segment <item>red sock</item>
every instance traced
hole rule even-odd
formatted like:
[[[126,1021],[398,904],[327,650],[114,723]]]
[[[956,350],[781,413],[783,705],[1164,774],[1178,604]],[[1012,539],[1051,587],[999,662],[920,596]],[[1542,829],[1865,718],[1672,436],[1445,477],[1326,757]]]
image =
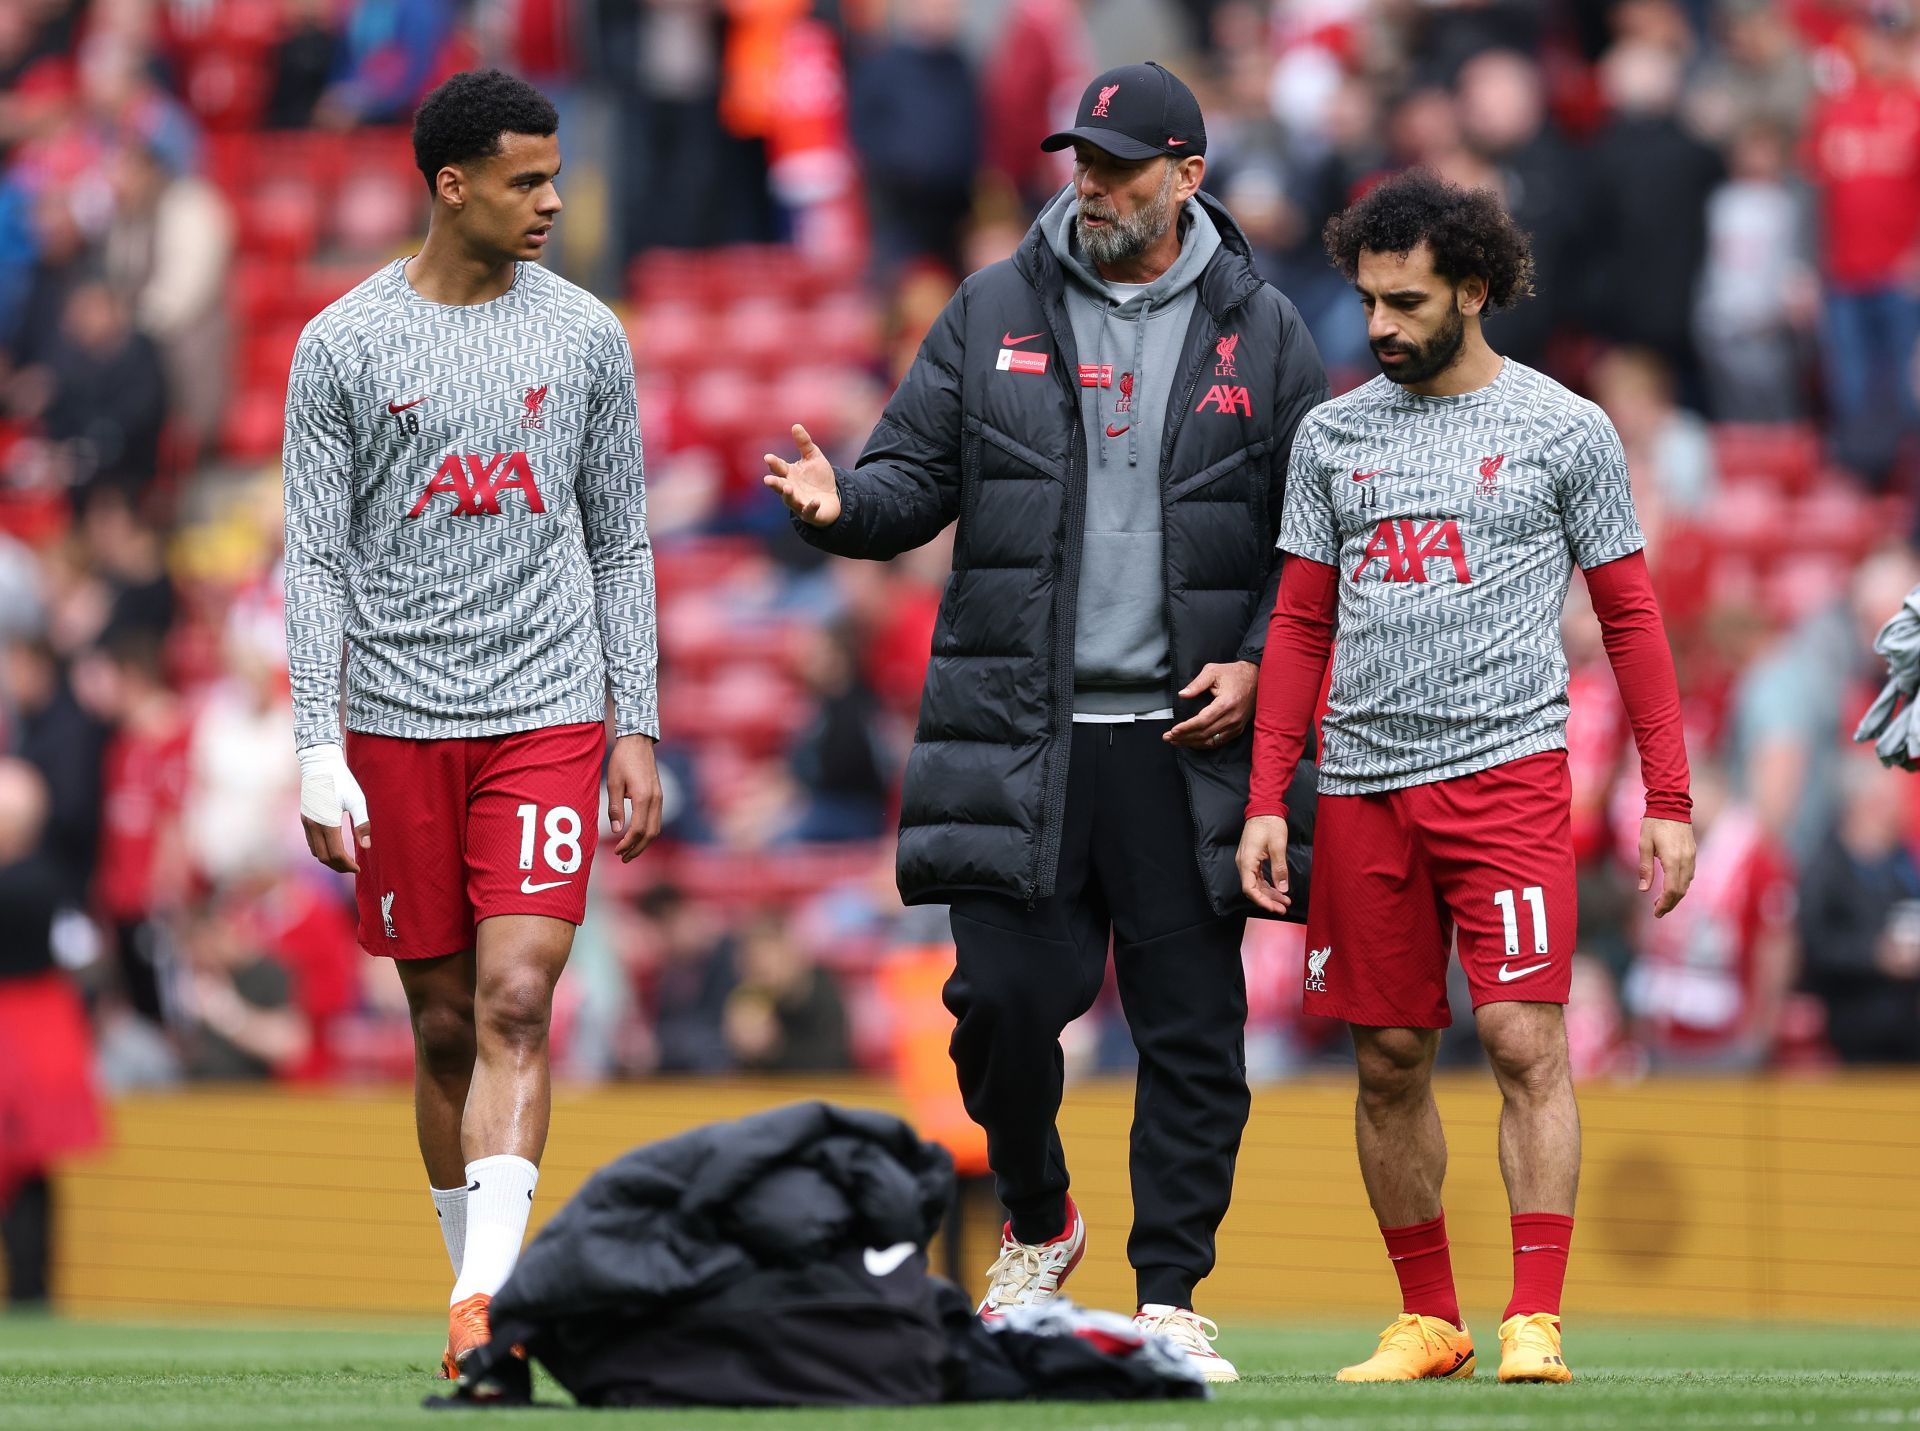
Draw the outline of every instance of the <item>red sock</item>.
[[[1558,1316],[1574,1222],[1573,1217],[1547,1213],[1520,1213],[1511,1216],[1514,1275],[1513,1293],[1502,1320],[1521,1314],[1547,1312]]]
[[[1440,1318],[1457,1327],[1462,1321],[1454,1285],[1443,1212],[1430,1221],[1401,1228],[1381,1229],[1402,1292],[1404,1312]]]

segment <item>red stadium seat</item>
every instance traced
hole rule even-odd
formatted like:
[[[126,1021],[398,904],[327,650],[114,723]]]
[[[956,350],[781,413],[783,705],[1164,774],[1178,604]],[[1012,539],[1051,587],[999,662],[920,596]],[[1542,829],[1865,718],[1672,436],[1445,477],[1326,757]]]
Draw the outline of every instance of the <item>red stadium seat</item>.
[[[635,355],[636,367],[641,372],[681,381],[713,363],[720,350],[714,325],[706,311],[690,303],[659,300],[639,307],[628,329]]]
[[[1713,432],[1716,461],[1723,481],[1733,486],[1756,482],[1786,492],[1803,491],[1812,485],[1822,466],[1819,436],[1812,427],[1800,424],[1719,424]]]
[[[705,537],[679,541],[656,549],[655,554],[659,592],[662,600],[699,594],[724,585],[745,566],[765,561],[761,544],[747,538]]]
[[[243,260],[233,270],[231,285],[231,311],[242,333],[277,324],[303,321],[312,315],[306,311],[301,287],[302,271],[295,265]]]
[[[229,457],[241,461],[260,461],[276,456],[281,448],[284,416],[284,391],[252,387],[243,390],[229,403],[222,429],[220,447]]]
[[[870,368],[882,359],[882,325],[877,305],[864,293],[843,293],[828,296],[807,314],[806,357],[815,362]]]
[[[301,331],[300,325],[289,323],[246,333],[243,342],[243,382],[246,387],[284,392]]]
[[[761,667],[722,665],[707,682],[685,678],[662,686],[662,725],[673,732],[673,738],[699,749],[712,745],[729,745],[748,755],[770,756],[785,750],[793,735],[808,718],[808,712],[793,683],[774,677]]]
[[[272,260],[297,261],[309,255],[317,244],[323,211],[323,199],[319,186],[308,176],[294,171],[265,179],[239,202],[240,245],[244,253]]]
[[[755,296],[741,299],[726,310],[717,327],[717,347],[725,360],[769,377],[808,352],[809,331],[797,306],[777,298]]]

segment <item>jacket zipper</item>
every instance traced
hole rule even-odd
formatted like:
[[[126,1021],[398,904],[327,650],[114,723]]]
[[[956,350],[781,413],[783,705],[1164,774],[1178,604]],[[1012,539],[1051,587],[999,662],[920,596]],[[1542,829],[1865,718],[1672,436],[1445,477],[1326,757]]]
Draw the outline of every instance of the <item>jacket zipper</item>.
[[[1060,322],[1066,307],[1063,293],[1056,304],[1041,294],[1059,358],[1059,380],[1070,407],[1067,501],[1060,573],[1055,587],[1063,618],[1055,624],[1051,702],[1056,731],[1047,774],[1037,862],[1027,892],[1027,909],[1035,908],[1042,889],[1050,890],[1057,874],[1072,737],[1072,676],[1077,617],[1077,600],[1087,476],[1084,428],[1077,389],[1070,384],[1068,374],[1077,372],[1077,353],[1069,324],[1063,335]]]
[[[1177,409],[1169,415],[1159,464],[1163,543],[1163,618],[1166,625],[1170,656],[1177,651],[1171,585],[1172,576],[1164,536],[1171,518],[1170,504],[1167,498],[1171,457],[1207,357],[1230,315],[1241,306],[1241,300],[1235,300],[1219,315],[1208,314],[1208,330],[1198,350],[1199,360],[1186,376],[1185,389]],[[1193,837],[1194,855],[1203,886],[1207,886],[1206,857],[1202,844],[1202,832],[1193,793],[1193,778],[1188,765],[1195,756],[1176,746],[1175,757],[1180,769]],[[1215,905],[1210,890],[1207,899],[1217,914],[1225,912]]]

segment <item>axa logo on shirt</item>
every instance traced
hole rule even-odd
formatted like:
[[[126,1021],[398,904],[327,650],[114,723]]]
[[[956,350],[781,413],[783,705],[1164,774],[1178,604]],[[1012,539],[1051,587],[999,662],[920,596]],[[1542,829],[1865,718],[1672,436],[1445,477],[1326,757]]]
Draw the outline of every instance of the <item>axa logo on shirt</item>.
[[[1426,563],[1436,560],[1450,561],[1458,585],[1472,582],[1464,539],[1455,520],[1388,519],[1379,521],[1350,580],[1357,583],[1377,559],[1383,564],[1379,579],[1390,582],[1426,583]]]
[[[528,512],[542,514],[546,510],[524,450],[491,456],[447,454],[406,516],[410,519],[421,517],[436,494],[446,493],[458,499],[451,515],[462,516],[501,515],[500,494],[517,489],[523,494]]]
[[[1246,386],[1213,384],[1194,409],[1196,413],[1207,411],[1210,407],[1217,412],[1252,417],[1250,395]]]

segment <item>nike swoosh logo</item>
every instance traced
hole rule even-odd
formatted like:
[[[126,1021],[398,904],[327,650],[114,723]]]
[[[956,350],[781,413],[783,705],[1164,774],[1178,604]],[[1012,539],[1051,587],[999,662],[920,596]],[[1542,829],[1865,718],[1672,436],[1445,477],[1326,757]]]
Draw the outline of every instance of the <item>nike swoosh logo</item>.
[[[1117,428],[1111,425],[1107,426],[1105,430],[1107,438],[1115,438],[1129,431],[1131,424]]]
[[[1524,1245],[1514,1250],[1520,1253],[1529,1253],[1550,1250],[1566,1250],[1563,1246],[1552,1244],[1543,1244],[1541,1245]]]
[[[422,398],[401,404],[397,404],[389,400],[388,409],[390,414],[398,414],[420,404],[426,399]]]
[[[1501,982],[1510,982],[1542,969],[1550,967],[1551,960],[1516,970],[1510,970],[1504,962],[1498,971],[1498,977]]]
[[[1019,345],[1042,336],[1044,330],[1017,337],[1007,333],[1003,334],[1003,344],[1010,347]]]
[[[1168,147],[1184,147],[1190,142],[1171,138],[1167,140]]]
[[[1383,469],[1378,469],[1368,472],[1363,472],[1358,470],[1352,471],[1352,481],[1357,482],[1363,482],[1379,474]]]
[[[898,1269],[916,1250],[913,1241],[903,1241],[884,1249],[866,1248],[863,1252],[863,1262],[868,1273],[877,1278],[886,1277]]]
[[[530,883],[530,876],[522,880],[521,892],[525,894],[532,894],[570,884],[571,880],[564,880],[535,884]]]
[[[478,1190],[481,1185],[479,1180],[473,1180],[468,1186],[467,1190],[470,1191]]]

